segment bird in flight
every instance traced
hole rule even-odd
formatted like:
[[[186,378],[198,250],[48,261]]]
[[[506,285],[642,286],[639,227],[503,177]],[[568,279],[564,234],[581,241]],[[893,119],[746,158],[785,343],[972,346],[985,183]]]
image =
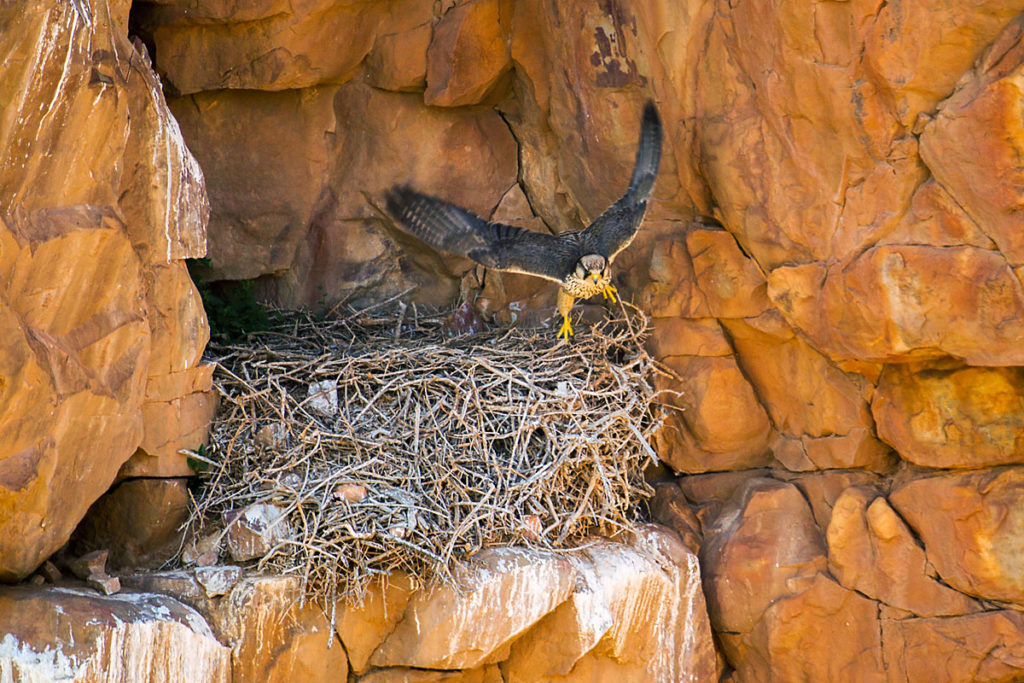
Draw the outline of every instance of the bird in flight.
[[[614,303],[617,290],[611,284],[610,267],[613,260],[635,237],[652,192],[661,156],[662,127],[654,102],[648,101],[644,108],[635,166],[626,193],[585,229],[554,234],[536,232],[500,223],[488,222],[468,211],[438,198],[420,193],[405,185],[395,186],[385,194],[387,210],[406,231],[437,249],[464,256],[492,269],[532,275],[555,281],[561,285],[556,306],[564,319],[557,338],[572,336],[573,332],[569,315],[576,298],[588,298],[600,293]]]

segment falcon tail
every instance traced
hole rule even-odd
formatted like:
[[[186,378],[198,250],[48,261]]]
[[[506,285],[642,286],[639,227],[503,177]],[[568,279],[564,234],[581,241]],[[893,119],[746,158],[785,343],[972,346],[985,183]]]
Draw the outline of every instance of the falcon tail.
[[[644,108],[642,119],[642,124],[635,165],[629,186],[628,193],[638,200],[645,201],[651,194],[661,158],[662,139],[663,135],[661,122],[654,101],[648,100]]]

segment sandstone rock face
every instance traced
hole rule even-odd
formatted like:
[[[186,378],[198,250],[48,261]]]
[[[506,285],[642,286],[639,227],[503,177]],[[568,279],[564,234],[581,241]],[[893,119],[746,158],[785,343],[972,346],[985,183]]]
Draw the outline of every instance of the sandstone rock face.
[[[216,639],[203,619],[196,611],[164,595],[139,593],[102,597],[93,592],[61,588],[36,589],[18,586],[0,589],[0,631],[5,635],[0,641],[0,671],[6,680],[29,681],[65,680],[74,681],[119,680],[206,681],[227,683],[232,680],[230,653]]]
[[[848,488],[834,506],[828,530],[829,568],[840,584],[891,606],[925,617],[966,614],[978,609],[977,605],[963,594],[945,587],[929,574],[924,549],[918,546],[906,525],[883,498],[864,488]]]
[[[951,370],[936,369],[913,373],[895,366],[884,371],[872,405],[881,438],[890,443],[907,460],[926,467],[974,467],[1007,464],[1024,461],[1024,372],[1019,368],[959,368]]]
[[[1021,93],[1024,89],[1024,20],[1020,0],[974,0],[968,3],[808,3],[797,0],[559,3],[525,0],[334,2],[163,1],[16,5],[1,10],[8,58],[0,75],[0,197],[0,532],[0,575],[23,576],[66,539],[73,524],[115,477],[188,475],[180,448],[197,448],[212,404],[200,358],[206,322],[179,260],[203,252],[205,209],[199,171],[180,139],[193,144],[213,198],[209,279],[256,279],[260,295],[286,305],[379,302],[404,292],[408,301],[447,305],[464,295],[488,321],[538,326],[551,311],[553,285],[518,275],[477,272],[467,260],[438,254],[396,232],[379,209],[383,189],[405,181],[491,218],[556,231],[581,227],[621,195],[629,176],[641,103],[653,96],[666,123],[664,156],[654,197],[636,241],[615,260],[614,283],[655,320],[650,348],[670,371],[658,381],[670,410],[656,442],[661,460],[684,477],[666,487],[656,513],[699,546],[710,611],[737,680],[920,679],[942,664],[953,678],[984,680],[1020,677],[1019,463],[1024,361],[1024,257]],[[580,576],[602,576],[593,585],[624,587],[601,572],[573,568],[541,577],[563,601],[538,597],[529,618],[497,628],[455,629],[461,639],[408,644],[415,613],[440,628],[473,601],[456,600],[450,613],[403,588],[383,593],[365,619],[347,612],[337,627],[360,675],[385,680],[491,680],[529,669],[515,654],[554,620],[578,629],[551,660],[581,679],[643,678],[648,663],[622,655],[604,627],[614,589],[577,590]],[[124,39],[130,8],[133,26],[153,49],[183,131],[180,137],[143,51]],[[674,595],[646,555],[634,565],[665,595]],[[386,652],[394,666],[370,670]]]
[[[187,572],[138,574],[124,578],[124,584],[139,589],[166,594],[188,605],[202,615],[213,634],[223,643],[230,663],[231,680],[235,682],[338,681],[348,681],[348,665],[344,650],[333,634],[329,620],[317,605],[310,603],[300,607],[301,594],[298,581],[288,577],[247,577],[232,585],[225,595],[211,597],[195,575]]]
[[[438,669],[468,669],[505,658],[499,649],[533,624],[568,597],[576,578],[576,573],[570,564],[554,555],[542,558],[529,551],[514,549],[496,549],[483,552],[459,573],[457,586],[441,586],[415,595],[410,601],[402,618],[388,637],[376,650],[370,661],[373,666],[409,666]]]
[[[1024,471],[1020,468],[995,468],[995,469],[935,476],[913,480],[895,490],[890,498],[894,506],[923,540],[929,560],[947,584],[959,590],[979,597],[1024,605],[1024,556],[1020,541],[1024,520],[1024,507],[1020,503],[1024,484]]]
[[[206,319],[196,291],[184,273],[182,258],[203,254],[208,208],[201,171],[185,146],[142,45],[133,45],[126,36],[127,6],[98,2],[65,3],[47,2],[4,6],[0,21],[6,28],[0,41],[5,66],[0,78],[0,97],[7,103],[0,123],[0,327],[4,330],[0,366],[0,578],[23,577],[65,542],[88,508],[112,483],[120,467],[140,446],[154,450],[184,442],[196,445],[206,436],[203,420],[174,421],[161,407],[184,400],[189,391],[174,391],[174,378],[186,386],[204,372],[197,363],[207,340]]]

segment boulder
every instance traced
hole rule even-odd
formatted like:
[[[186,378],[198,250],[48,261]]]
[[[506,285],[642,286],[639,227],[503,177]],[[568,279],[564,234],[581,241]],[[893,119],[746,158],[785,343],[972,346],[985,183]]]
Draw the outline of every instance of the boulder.
[[[1024,125],[1017,107],[1024,81],[1024,20],[1018,16],[1010,22],[1011,7],[1004,5],[996,9],[996,16],[1008,22],[971,69],[962,75],[952,95],[940,104],[934,118],[925,125],[921,137],[921,156],[937,180],[998,247],[1003,256],[1016,268],[1024,263],[1024,237],[1021,233],[1019,212],[1024,195],[1024,173],[1019,160],[1024,151]],[[988,32],[998,25],[994,19],[989,20]]]
[[[504,659],[510,642],[568,598],[576,582],[577,573],[569,562],[554,554],[515,548],[495,548],[483,551],[458,568],[454,585],[438,585],[415,594],[410,600],[401,619],[390,634],[371,656],[370,664],[377,667],[404,666],[438,669],[469,669]]]
[[[776,458],[790,470],[861,468],[885,471],[892,465],[889,449],[874,437],[872,419],[867,400],[872,388],[871,383],[861,375],[845,372],[795,334],[776,310],[749,319],[722,321],[735,348],[739,363],[783,438],[774,450]]]
[[[768,276],[768,293],[788,321],[807,336],[813,345],[832,358],[890,361],[922,360],[953,356],[973,365],[1024,365],[1024,322],[1020,322],[1024,308],[1024,286],[1001,252],[969,246],[887,245],[870,248],[847,265],[808,264],[775,268]]]
[[[10,680],[62,680],[75,681],[118,680],[205,681],[227,683],[234,680],[229,649],[218,642],[201,615],[193,609],[167,596],[147,593],[124,593],[114,596],[100,596],[91,591],[66,588],[35,588],[17,586],[0,588],[0,668]]]
[[[508,28],[511,16],[502,17],[502,9],[509,15],[513,3],[503,3],[498,0],[474,0],[458,4],[448,10],[435,27],[427,54],[426,89],[423,102],[432,106],[461,106],[479,103],[511,65],[508,43]]]
[[[182,274],[181,258],[201,255],[205,247],[205,222],[209,210],[200,169],[185,146],[141,43],[131,44],[127,38],[125,3],[43,3],[10,5],[0,11],[0,24],[17,29],[4,32],[0,44],[9,65],[0,81],[0,98],[10,103],[0,124],[0,197],[0,326],[4,360],[0,367],[0,425],[0,578],[22,578],[65,542],[88,508],[112,483],[120,467],[139,446],[145,431],[144,407],[149,379],[195,368],[206,341],[206,322],[193,285]]]
[[[885,662],[890,680],[928,680],[940,672],[949,680],[992,681],[1019,680],[1024,674],[1024,616],[1017,610],[995,610],[978,614],[950,617],[894,619],[883,618],[881,622]]]
[[[299,242],[304,238],[321,192],[330,159],[330,141],[335,134],[336,120],[333,101],[339,89],[335,85],[271,92],[220,90],[170,100],[170,106],[181,127],[184,137],[203,167],[212,207],[209,226],[210,267],[203,271],[205,280],[245,280],[282,272],[291,266]]]
[[[767,478],[753,478],[744,483],[721,509],[716,519],[704,526],[705,537],[700,556],[709,613],[714,626],[718,632],[750,633],[767,608],[782,598],[800,593],[809,588],[826,566],[825,544],[805,499],[795,486]]]
[[[76,530],[71,540],[72,552],[82,553],[104,548],[110,550],[109,565],[114,573],[131,568],[155,569],[174,557],[182,543],[183,527],[189,516],[187,481],[183,479],[146,478],[123,481],[95,502]]]
[[[899,366],[890,366],[883,372],[872,405],[880,437],[895,448],[903,459],[925,467],[979,467],[1024,462],[1024,370],[1017,368],[941,368],[914,370]]]
[[[944,582],[956,590],[985,599],[1010,602],[1024,606],[1024,547],[1020,544],[1021,530],[1024,526],[1024,508],[1019,504],[1024,492],[1024,468],[1006,467],[920,477],[895,486],[889,499],[895,509],[922,540],[928,559]]]
[[[924,617],[958,615],[981,610],[980,606],[963,594],[949,588],[937,580],[927,562],[924,549],[917,544],[910,529],[888,504],[885,498],[867,488],[850,488],[843,493],[834,506],[827,532],[829,568],[836,580],[845,587],[899,609]]]
[[[333,633],[329,619],[318,604],[303,602],[299,580],[293,577],[273,576],[249,576],[232,583],[225,594],[209,596],[210,574],[202,582],[191,572],[163,572],[123,576],[124,584],[139,589],[167,594],[190,606],[205,617],[213,634],[225,644],[233,683],[250,682],[284,683],[294,681],[335,681],[342,683],[348,680],[348,665],[344,649]]]
[[[588,671],[616,672],[626,681],[673,680],[708,680],[717,677],[717,664],[700,583],[697,559],[671,532],[651,524],[643,528],[631,546],[599,540],[571,558],[580,578],[572,595],[513,644],[510,657],[500,665],[506,682],[596,680]]]
[[[357,674],[363,674],[368,668],[369,660],[374,650],[388,637],[404,614],[407,605],[415,589],[415,580],[405,573],[393,573],[385,578],[370,583],[361,599],[339,611],[335,628],[345,647],[352,670]]]

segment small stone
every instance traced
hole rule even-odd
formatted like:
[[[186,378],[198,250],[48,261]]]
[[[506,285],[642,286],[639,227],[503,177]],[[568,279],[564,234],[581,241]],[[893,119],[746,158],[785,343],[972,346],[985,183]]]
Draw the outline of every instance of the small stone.
[[[198,556],[195,561],[196,566],[201,567],[209,567],[217,564],[220,555],[215,551],[207,551]]]
[[[51,561],[47,559],[40,568],[40,571],[49,583],[56,583],[64,577],[55,564]]]
[[[91,587],[105,595],[111,595],[120,592],[121,587],[119,578],[103,575],[91,577],[87,580],[87,584]]]
[[[350,503],[360,502],[366,498],[367,494],[367,490],[365,486],[354,484],[344,484],[335,488],[334,493],[335,498],[345,500]]]
[[[88,553],[78,558],[68,562],[68,567],[73,574],[79,579],[86,580],[96,577],[106,576],[106,566],[108,550],[103,549]]]
[[[44,584],[46,580],[41,574],[35,574],[30,578],[29,582],[33,585],[39,586]]]
[[[256,444],[266,448],[276,448],[282,444],[287,434],[284,425],[280,423],[273,423],[264,426],[259,429],[255,437]]]
[[[521,532],[524,538],[531,541],[538,541],[543,530],[543,525],[539,516],[535,515],[527,515],[524,519],[521,528]]]
[[[307,393],[308,398],[306,404],[313,410],[326,416],[332,416],[338,414],[338,398],[336,388],[336,383],[332,380],[323,380],[323,381],[311,383],[308,388]]]
[[[209,566],[201,566],[193,571],[197,581],[203,588],[207,596],[211,598],[227,594],[238,582],[242,577],[243,572],[240,567],[234,566],[213,567]]]
[[[281,509],[271,504],[259,503],[247,507],[241,511],[230,511],[225,514],[225,521],[228,525],[227,543],[229,552],[235,561],[243,561],[263,557],[281,540],[290,538],[292,534],[291,526]]]

